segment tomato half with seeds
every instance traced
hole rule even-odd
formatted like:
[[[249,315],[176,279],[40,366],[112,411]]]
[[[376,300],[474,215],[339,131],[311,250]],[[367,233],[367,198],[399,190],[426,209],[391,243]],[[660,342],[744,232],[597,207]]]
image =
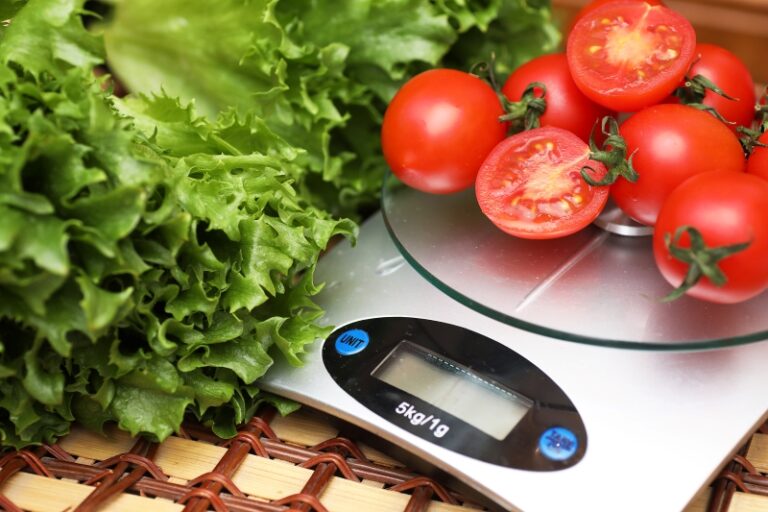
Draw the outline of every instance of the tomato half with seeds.
[[[567,53],[570,70],[576,84],[592,100],[615,111],[633,112],[664,100],[681,83],[695,56],[696,40],[694,29],[685,17],[664,6],[634,1],[616,1],[600,6],[580,19],[569,36],[567,44]]]
[[[589,186],[580,174],[585,165],[593,169],[589,175],[599,181],[605,174],[606,170],[603,164],[589,160],[589,146],[573,133],[556,127],[542,127],[517,134],[509,137],[496,146],[480,168],[475,187],[477,200],[483,213],[498,227],[507,233],[518,237],[532,239],[547,239],[563,237],[585,228],[601,213],[607,201],[609,188]]]

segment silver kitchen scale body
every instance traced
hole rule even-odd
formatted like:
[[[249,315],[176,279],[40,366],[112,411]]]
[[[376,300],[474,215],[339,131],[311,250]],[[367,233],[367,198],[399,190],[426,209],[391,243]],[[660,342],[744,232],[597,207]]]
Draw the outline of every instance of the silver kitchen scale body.
[[[321,259],[315,279],[327,285],[317,299],[326,312],[323,322],[336,328],[328,338],[311,346],[301,369],[280,363],[261,381],[264,388],[340,417],[408,451],[504,509],[531,511],[681,511],[767,416],[768,393],[755,392],[768,383],[768,294],[738,305],[714,305],[685,297],[669,304],[659,300],[671,290],[654,265],[649,236],[627,236],[643,232],[610,211],[593,227],[558,241],[518,240],[499,231],[480,213],[471,191],[448,196],[427,195],[402,186],[389,177],[383,191],[382,210],[363,224],[356,248],[342,242]]]

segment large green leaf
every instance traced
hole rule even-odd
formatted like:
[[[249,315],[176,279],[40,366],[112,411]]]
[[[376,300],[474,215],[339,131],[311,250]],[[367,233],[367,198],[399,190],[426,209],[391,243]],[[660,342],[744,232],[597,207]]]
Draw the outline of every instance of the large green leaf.
[[[105,29],[109,63],[131,91],[145,93],[166,93],[194,103],[201,112],[212,118],[231,108],[263,118],[273,132],[303,151],[296,160],[304,171],[297,177],[297,189],[314,204],[334,212],[354,214],[359,206],[374,201],[386,167],[378,140],[384,106],[404,80],[416,72],[442,63],[447,53],[464,59],[451,59],[451,65],[467,70],[479,60],[488,61],[492,52],[509,60],[507,68],[555,47],[557,34],[549,19],[548,7],[532,7],[524,0],[270,0],[222,0],[213,11],[204,0],[168,0],[160,4],[147,0],[118,1],[115,16]],[[157,137],[167,137],[161,127]],[[180,134],[182,145],[188,134]]]

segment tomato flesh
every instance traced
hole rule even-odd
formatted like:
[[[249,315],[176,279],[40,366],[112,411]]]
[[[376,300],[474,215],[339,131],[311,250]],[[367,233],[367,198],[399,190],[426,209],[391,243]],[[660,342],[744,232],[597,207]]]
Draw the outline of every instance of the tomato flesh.
[[[555,127],[543,127],[508,137],[493,150],[481,167],[477,177],[475,191],[481,210],[497,227],[509,234],[523,238],[545,239],[562,237],[583,229],[597,217],[604,207],[608,197],[608,187],[592,187],[586,183],[580,173],[584,165],[594,168],[594,178],[599,179],[606,171],[602,164],[589,160],[589,146],[571,132]]]
[[[574,17],[571,23],[572,28],[578,21],[589,13],[595,10],[599,7],[603,5],[617,1],[618,0],[594,0],[583,7]],[[644,2],[651,5],[665,5],[661,0],[633,0],[635,1]]]
[[[694,59],[696,42],[695,33],[690,23],[682,16],[662,5],[651,5],[644,2],[618,1],[603,5],[585,15],[575,26],[567,41],[567,52],[570,69],[575,82],[585,95],[600,104],[617,111],[632,112],[659,102],[667,97],[680,84]]]

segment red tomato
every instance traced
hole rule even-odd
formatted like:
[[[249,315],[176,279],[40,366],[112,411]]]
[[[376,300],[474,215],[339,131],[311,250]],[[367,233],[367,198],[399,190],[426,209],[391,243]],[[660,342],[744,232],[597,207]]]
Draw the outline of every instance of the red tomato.
[[[506,135],[506,124],[499,121],[504,112],[498,96],[489,84],[476,76],[455,70],[437,69],[424,72],[409,80],[398,92],[389,105],[384,116],[382,131],[383,154],[393,173],[408,186],[430,193],[451,193],[470,187],[474,182],[479,168],[488,154]]]
[[[738,126],[751,126],[755,112],[754,107],[756,102],[755,85],[749,70],[740,58],[724,48],[711,44],[698,44],[696,52],[697,57],[689,73],[690,78],[700,74],[709,79],[735,100],[728,99],[711,91],[707,91],[702,103],[715,109],[727,120],[736,123],[730,127],[735,131]]]
[[[589,13],[593,11],[599,7],[608,3],[613,2],[617,0],[593,0],[593,1],[584,6],[574,17],[570,25],[573,26],[582,18]],[[653,5],[665,5],[661,0],[634,0],[637,1],[642,1],[648,4]]]
[[[494,149],[483,164],[477,176],[476,194],[481,210],[500,229],[514,236],[532,239],[546,239],[562,237],[580,230],[592,222],[599,214],[607,202],[608,187],[592,187],[585,182],[580,173],[583,166],[591,166],[595,171],[595,178],[600,179],[606,173],[603,164],[589,160],[589,146],[575,135],[563,129],[552,127],[542,127],[517,134],[507,138]]]
[[[761,177],[768,180],[768,147],[762,147],[758,146],[753,151],[747,162],[747,172]],[[768,146],[768,131],[758,138],[758,142]]]
[[[669,96],[682,81],[693,60],[696,43],[695,30],[683,16],[662,5],[652,6],[644,2],[626,0],[607,3],[588,13],[576,24],[567,41],[567,56],[573,79],[582,92],[594,101],[616,111],[632,112],[659,102]]]
[[[502,89],[502,93],[511,101],[519,101],[528,86],[534,82],[540,82],[546,86],[546,109],[540,118],[540,126],[554,126],[571,131],[587,143],[595,123],[612,112],[588,99],[577,87],[571,77],[566,56],[561,53],[538,57],[520,66],[509,76]],[[537,97],[542,93],[536,89]]]
[[[633,155],[632,162],[639,176],[635,184],[620,178],[611,188],[611,195],[616,204],[630,217],[643,224],[654,225],[662,204],[675,187],[693,175],[712,170],[739,172],[745,169],[745,159],[741,145],[735,134],[712,115],[688,106],[676,104],[660,104],[643,110],[632,116],[621,125],[619,131],[626,142],[628,154]]]
[[[689,265],[671,255],[665,244],[665,236],[674,237],[678,229],[684,226],[694,227],[701,235],[707,247],[716,248],[749,243],[747,248],[719,260],[717,265],[725,276],[727,282],[722,286],[717,286],[705,276],[686,293],[691,296],[716,303],[735,303],[750,299],[764,291],[768,285],[768,218],[765,214],[765,207],[768,202],[768,181],[743,173],[717,171],[699,174],[687,180],[672,192],[660,213],[654,235],[653,246],[656,263],[665,279],[674,286],[680,286],[688,271]],[[680,239],[678,245],[682,247],[691,247],[691,237],[686,233]]]

